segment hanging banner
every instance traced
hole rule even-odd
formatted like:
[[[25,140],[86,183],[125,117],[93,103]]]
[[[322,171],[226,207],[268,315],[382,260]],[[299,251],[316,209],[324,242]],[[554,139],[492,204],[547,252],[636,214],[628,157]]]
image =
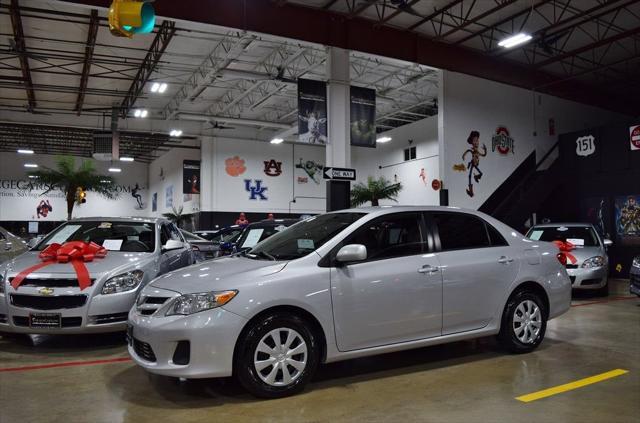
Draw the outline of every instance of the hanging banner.
[[[183,194],[200,194],[200,161],[192,160],[183,160]]]
[[[327,136],[327,104],[326,83],[321,81],[298,79],[298,124],[299,142],[311,144],[326,144],[329,142]]]
[[[375,124],[376,112],[376,91],[373,89],[351,86],[350,89],[350,133],[351,145],[376,148],[376,128]]]

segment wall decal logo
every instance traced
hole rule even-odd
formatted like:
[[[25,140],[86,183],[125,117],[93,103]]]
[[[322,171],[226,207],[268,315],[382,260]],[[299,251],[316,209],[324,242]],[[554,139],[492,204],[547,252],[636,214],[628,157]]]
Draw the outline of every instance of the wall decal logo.
[[[319,176],[322,174],[323,164],[310,160],[305,161],[300,157],[299,163],[294,166],[298,169],[302,169],[316,184],[320,184]]]
[[[596,147],[595,146],[595,138],[591,135],[580,137],[576,139],[576,152],[578,156],[586,157],[592,155],[595,151]]]
[[[245,161],[238,156],[234,156],[225,160],[225,170],[227,174],[234,177],[238,176],[242,174],[246,171]]]
[[[629,130],[630,130],[630,146],[631,150],[640,150],[640,125],[636,125],[638,126],[631,126]]]
[[[248,179],[244,179],[245,186],[245,190],[250,193],[249,200],[269,200],[264,193],[269,189],[262,185],[262,180],[254,180],[255,184],[253,187],[251,184],[252,180]]]
[[[282,174],[282,162],[279,162],[274,159],[272,159],[268,161],[264,161],[264,173],[268,176],[274,177],[278,176]]]
[[[475,130],[471,131],[467,141],[471,148],[465,150],[462,156],[462,160],[465,161],[468,154],[470,154],[470,160],[467,164],[468,174],[468,185],[466,192],[469,197],[473,197],[474,193],[472,179],[477,183],[478,183],[483,175],[482,171],[479,168],[480,157],[485,157],[487,154],[487,149],[485,144],[482,144],[482,152],[480,148],[479,132]]]
[[[506,155],[510,152],[514,155],[514,139],[510,136],[507,128],[503,126],[499,126],[496,130],[496,133],[492,137],[492,151],[497,151],[502,155]]]

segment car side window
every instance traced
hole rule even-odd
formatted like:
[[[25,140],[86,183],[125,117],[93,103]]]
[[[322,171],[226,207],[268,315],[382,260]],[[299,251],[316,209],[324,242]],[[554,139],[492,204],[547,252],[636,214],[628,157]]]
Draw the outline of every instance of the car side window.
[[[490,224],[486,222],[485,223],[486,227],[490,240],[491,245],[492,247],[503,246],[508,246],[509,244],[508,243],[502,235]]]
[[[167,224],[163,224],[161,227],[161,245],[165,245],[169,239],[173,239],[171,237],[171,233],[169,229]]]
[[[397,213],[383,216],[366,223],[344,241],[341,245],[356,244],[363,244],[367,249],[367,261],[422,254],[426,249],[421,222],[421,217],[419,213]]]
[[[442,251],[482,248],[491,246],[491,242],[484,221],[475,216],[462,213],[446,212],[444,213],[430,213],[429,215],[436,225],[440,241],[440,247]]]

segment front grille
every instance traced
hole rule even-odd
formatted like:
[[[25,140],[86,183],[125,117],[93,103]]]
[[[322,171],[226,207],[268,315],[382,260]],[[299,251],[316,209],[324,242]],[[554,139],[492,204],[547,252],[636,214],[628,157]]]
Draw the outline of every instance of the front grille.
[[[145,297],[141,303],[138,303],[136,308],[138,312],[142,315],[150,315],[156,312],[170,297]]]
[[[128,317],[128,312],[119,313],[109,314],[90,316],[91,323],[98,325],[103,324],[123,322],[127,321]]]
[[[43,287],[56,288],[66,288],[79,287],[79,283],[77,278],[25,278],[19,286]],[[91,279],[91,285],[93,285],[95,279]],[[15,278],[10,278],[9,280],[10,282]]]
[[[133,337],[133,347],[136,354],[137,355],[146,361],[151,362],[156,362],[156,358],[152,348],[148,343],[139,340]]]
[[[82,317],[61,317],[61,328],[74,327],[78,327],[82,325]],[[29,327],[29,317],[15,316],[13,320],[15,326]]]
[[[0,323],[2,323],[6,324],[8,321],[7,316],[4,314],[0,314]]]
[[[144,302],[142,303],[145,304],[155,304],[160,305],[164,304],[169,297],[146,297]]]
[[[601,280],[602,279],[596,278],[594,279],[587,279],[582,281],[581,285],[593,285],[600,284]]]
[[[579,265],[575,264],[567,264],[566,267],[568,269],[575,269],[579,268]]]
[[[86,295],[46,296],[37,296],[17,294],[10,294],[11,304],[16,307],[28,308],[40,310],[47,310],[68,309],[81,307],[86,304],[87,299]]]

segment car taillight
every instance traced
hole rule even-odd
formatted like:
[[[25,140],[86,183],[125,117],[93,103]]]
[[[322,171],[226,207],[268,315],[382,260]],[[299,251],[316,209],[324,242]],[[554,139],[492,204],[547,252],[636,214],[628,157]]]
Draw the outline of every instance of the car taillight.
[[[559,262],[564,266],[568,265],[567,264],[567,257],[563,252],[559,252],[556,256]]]

